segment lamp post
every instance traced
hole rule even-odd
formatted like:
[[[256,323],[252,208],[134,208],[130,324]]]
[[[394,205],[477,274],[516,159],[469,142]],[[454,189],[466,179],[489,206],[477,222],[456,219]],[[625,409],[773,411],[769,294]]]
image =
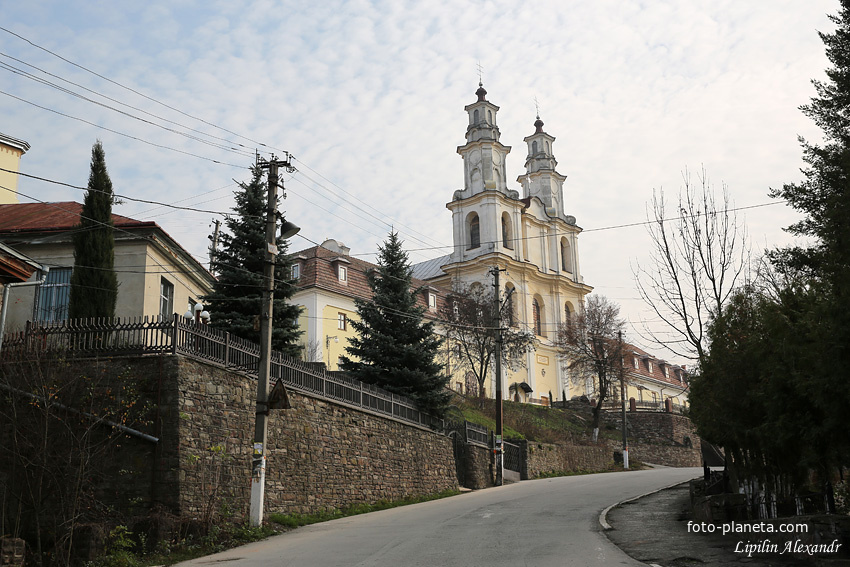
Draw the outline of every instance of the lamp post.
[[[193,308],[188,310],[184,314],[184,318],[189,319],[193,319],[196,324],[201,324],[199,323],[207,324],[209,323],[211,316],[209,312],[204,309],[202,303],[196,303]]]

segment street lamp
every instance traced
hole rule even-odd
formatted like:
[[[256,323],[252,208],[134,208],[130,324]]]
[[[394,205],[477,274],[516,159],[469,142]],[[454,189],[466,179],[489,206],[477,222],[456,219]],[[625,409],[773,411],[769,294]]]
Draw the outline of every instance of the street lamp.
[[[203,324],[208,324],[210,320],[211,316],[209,312],[204,309],[202,303],[196,303],[192,309],[188,309],[186,313],[183,314],[184,318],[189,319],[193,319],[196,324],[205,323]]]

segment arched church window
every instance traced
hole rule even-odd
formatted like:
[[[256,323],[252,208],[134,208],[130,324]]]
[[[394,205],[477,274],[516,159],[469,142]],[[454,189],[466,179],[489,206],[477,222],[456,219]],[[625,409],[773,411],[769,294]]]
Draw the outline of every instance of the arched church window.
[[[492,111],[488,110],[487,112],[488,118],[488,123],[492,124],[493,122],[493,120]]]
[[[479,122],[479,110],[477,109],[475,109],[473,115],[473,123],[476,124]]]
[[[543,316],[541,308],[539,301],[535,298],[532,303],[532,310],[534,331],[536,335],[543,336],[543,325],[542,316]]]
[[[472,249],[480,247],[480,223],[478,215],[472,212],[469,223],[469,239],[470,243],[469,248]]]
[[[569,303],[565,303],[564,307],[565,321],[566,323],[570,323],[572,318],[572,312],[570,308],[570,304]]]
[[[563,236],[560,243],[561,261],[561,267],[562,271],[569,272],[573,272],[572,266],[570,245],[568,240]]]
[[[547,155],[551,154],[550,145],[548,141],[546,142],[545,143],[545,150]]]
[[[513,249],[513,242],[511,226],[510,217],[507,213],[503,213],[501,220],[502,240],[503,247],[509,249]]]
[[[537,141],[533,141],[532,144],[532,155],[536,155],[538,151]]]
[[[511,328],[516,326],[516,319],[515,315],[514,306],[513,296],[515,291],[513,287],[509,283],[505,289],[506,298],[505,301],[505,313],[508,324]]]

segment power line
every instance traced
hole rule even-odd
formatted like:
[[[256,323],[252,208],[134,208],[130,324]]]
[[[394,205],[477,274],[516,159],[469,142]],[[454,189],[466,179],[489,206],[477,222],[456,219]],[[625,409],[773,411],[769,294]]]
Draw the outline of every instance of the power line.
[[[245,156],[251,156],[252,152],[240,150],[207,140],[198,137],[154,122],[84,96],[69,89],[33,75],[32,74],[5,63],[0,62],[0,67],[11,72],[55,89],[66,94],[73,96],[79,99],[96,105],[149,125],[160,128],[169,132],[183,136],[189,139],[197,141],[219,149],[236,153]],[[107,99],[112,100],[98,93],[94,93]],[[1,53],[0,55],[9,56]]]
[[[240,168],[245,166],[237,165],[206,157],[153,142],[148,141],[138,137],[111,129],[94,123],[90,121],[77,117],[40,105],[4,91],[0,91],[1,94],[20,101],[38,108],[64,117],[78,121],[103,130],[156,147],[172,151],[207,161],[223,165]]]
[[[128,91],[177,113],[248,141],[259,146],[279,151],[285,151],[267,145],[229,130],[200,118],[187,113],[134,89],[98,73],[86,67],[68,59],[18,34],[0,26],[0,30],[16,37],[38,49],[43,51],[71,65]]]

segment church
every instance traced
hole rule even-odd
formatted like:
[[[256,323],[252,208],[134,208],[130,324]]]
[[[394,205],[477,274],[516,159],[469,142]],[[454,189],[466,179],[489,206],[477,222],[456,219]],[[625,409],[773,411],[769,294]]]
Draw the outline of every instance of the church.
[[[592,386],[571,384],[554,345],[559,324],[582,308],[583,297],[593,289],[584,283],[580,270],[578,239],[581,229],[566,211],[563,187],[566,177],[556,170],[557,163],[553,151],[554,137],[545,132],[539,116],[533,124],[534,131],[524,139],[527,150],[525,173],[517,179],[523,192],[508,188],[505,163],[512,147],[501,144],[497,118],[499,107],[487,100],[487,92],[479,82],[476,101],[464,107],[468,117],[466,143],[456,149],[464,164],[463,189],[455,191],[446,207],[452,212],[453,253],[412,266],[414,283],[423,290],[420,298],[428,317],[437,317],[439,304],[459,285],[492,286],[491,268],[500,268],[502,293],[512,292],[512,324],[536,335],[537,348],[525,355],[524,367],[514,370],[503,368],[503,395],[522,401],[547,404],[566,396],[592,391]],[[293,275],[300,289],[291,300],[303,307],[300,325],[305,330],[303,347],[306,359],[324,362],[333,371],[352,331],[346,322],[357,316],[353,298],[368,298],[369,290],[365,282],[369,264],[349,255],[349,249],[336,240],[327,240],[323,245],[295,253]],[[452,376],[451,385],[455,390],[470,391],[470,382],[466,376]],[[494,375],[485,386],[486,395],[492,397],[495,391]]]
[[[487,100],[487,92],[479,82],[476,101],[464,107],[468,117],[465,145],[456,148],[464,163],[463,189],[455,191],[447,207],[452,213],[454,247],[451,254],[415,265],[413,276],[439,289],[447,290],[477,282],[484,286],[492,286],[491,268],[500,268],[503,298],[511,293],[512,324],[535,334],[538,348],[526,354],[525,366],[514,371],[504,367],[503,390],[514,398],[546,404],[571,393],[571,384],[553,343],[560,323],[582,308],[583,297],[593,289],[584,282],[580,269],[578,239],[581,229],[573,216],[567,214],[563,188],[566,177],[558,172],[553,148],[555,137],[547,133],[538,115],[533,132],[523,139],[526,145],[525,173],[517,178],[523,193],[507,187],[506,160],[512,148],[501,143],[498,125],[498,106]],[[486,394],[493,396],[495,385],[492,379]]]

